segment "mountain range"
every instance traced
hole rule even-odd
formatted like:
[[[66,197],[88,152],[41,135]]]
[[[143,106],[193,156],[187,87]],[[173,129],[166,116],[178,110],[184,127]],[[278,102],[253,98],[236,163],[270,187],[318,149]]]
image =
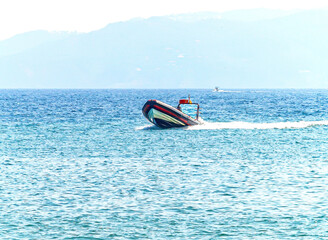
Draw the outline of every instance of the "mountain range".
[[[125,22],[111,23],[102,29],[87,33],[54,32],[40,31],[24,33],[0,42],[0,88],[212,88],[216,86],[223,88],[328,88],[328,10],[286,11],[259,9],[235,11],[224,13],[199,13],[153,17],[146,19],[134,19]]]

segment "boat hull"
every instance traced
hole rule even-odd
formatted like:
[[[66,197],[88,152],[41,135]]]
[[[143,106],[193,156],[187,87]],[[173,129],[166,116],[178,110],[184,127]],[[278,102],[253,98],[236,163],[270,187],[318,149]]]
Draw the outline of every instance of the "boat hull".
[[[201,124],[200,123],[200,122],[194,119],[175,108],[169,105],[157,100],[148,100],[145,104],[142,110],[143,114],[150,122],[159,127],[162,128],[184,127]]]

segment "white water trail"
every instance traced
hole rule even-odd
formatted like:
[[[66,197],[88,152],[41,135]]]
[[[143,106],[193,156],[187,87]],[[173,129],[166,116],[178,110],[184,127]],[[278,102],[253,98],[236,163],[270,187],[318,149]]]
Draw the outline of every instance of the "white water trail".
[[[308,121],[290,122],[286,122],[266,123],[262,123],[240,122],[207,122],[203,121],[201,125],[197,125],[188,127],[187,130],[200,130],[233,129],[294,129],[305,128],[313,126],[326,125],[328,125],[328,121],[326,120],[324,121]]]
[[[232,129],[287,129],[297,129],[310,127],[315,126],[328,126],[328,120],[318,121],[310,121],[288,122],[265,123],[263,123],[239,122],[241,121],[229,122],[207,122],[200,118],[199,120],[202,124],[183,128],[181,129],[192,130],[209,130]],[[162,129],[153,125],[146,125],[144,126],[136,127],[135,130],[159,130]]]
[[[158,128],[156,126],[152,125],[147,125],[143,126],[137,127],[134,129],[138,131],[141,130],[148,130],[154,128]]]

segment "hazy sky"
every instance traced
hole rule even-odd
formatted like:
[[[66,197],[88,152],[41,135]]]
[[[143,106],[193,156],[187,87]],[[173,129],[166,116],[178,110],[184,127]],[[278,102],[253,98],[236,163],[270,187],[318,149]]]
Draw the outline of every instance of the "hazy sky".
[[[125,0],[26,0],[0,0],[0,40],[8,38],[16,34],[29,31],[42,29],[52,31],[72,31],[87,32],[101,28],[112,22],[122,21],[137,17],[142,17],[146,18],[152,16],[204,11],[215,11],[220,12],[238,9],[263,8],[282,9],[286,10],[295,9],[301,9],[322,8],[328,6],[327,0],[225,0]]]

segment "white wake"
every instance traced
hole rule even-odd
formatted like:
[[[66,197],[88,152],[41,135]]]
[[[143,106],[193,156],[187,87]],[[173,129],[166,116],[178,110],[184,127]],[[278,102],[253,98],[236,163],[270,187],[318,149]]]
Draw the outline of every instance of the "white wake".
[[[187,130],[205,130],[226,129],[281,129],[304,128],[313,126],[324,125],[328,125],[328,121],[308,121],[290,122],[286,122],[266,123],[262,123],[240,122],[207,122],[203,121],[203,124],[188,127]]]
[[[154,125],[148,125],[144,126],[137,127],[134,129],[138,131],[139,130],[150,130],[154,128],[158,128]]]

